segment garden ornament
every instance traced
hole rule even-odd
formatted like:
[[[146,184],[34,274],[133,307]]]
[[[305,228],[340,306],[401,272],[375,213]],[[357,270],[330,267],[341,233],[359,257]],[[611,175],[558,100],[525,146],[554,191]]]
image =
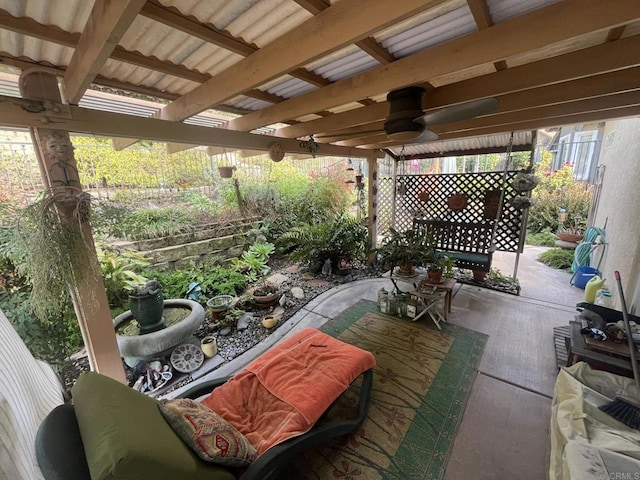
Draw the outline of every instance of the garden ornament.
[[[193,282],[188,286],[187,293],[187,298],[190,300],[198,301],[200,298],[202,294],[202,289],[199,282]]]
[[[520,209],[524,209],[528,208],[534,204],[535,200],[531,198],[527,197],[523,195],[519,195],[511,199],[509,202],[513,207]]]
[[[526,192],[531,190],[535,188],[540,182],[540,178],[536,176],[532,173],[518,172],[515,176],[512,182],[513,188],[518,192]]]

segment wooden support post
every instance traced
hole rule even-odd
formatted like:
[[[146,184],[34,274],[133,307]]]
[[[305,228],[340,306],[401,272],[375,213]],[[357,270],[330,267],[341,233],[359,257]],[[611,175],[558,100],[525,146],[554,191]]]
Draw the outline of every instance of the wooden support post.
[[[378,178],[377,155],[373,154],[367,157],[368,167],[368,230],[372,248],[377,247],[377,208]]]
[[[100,271],[97,267],[81,284],[69,285],[70,293],[88,354],[91,369],[122,382],[126,381],[104,286]],[[68,132],[48,129],[44,123],[42,128],[30,128],[31,134],[45,187],[54,193],[70,193],[77,194],[81,187],[70,138]],[[62,101],[56,77],[50,73],[36,70],[25,70],[20,77],[20,94],[27,99],[42,100],[58,103]],[[82,234],[93,261],[97,262],[91,229],[87,218],[81,222]],[[58,214],[72,216],[72,212],[59,207]]]

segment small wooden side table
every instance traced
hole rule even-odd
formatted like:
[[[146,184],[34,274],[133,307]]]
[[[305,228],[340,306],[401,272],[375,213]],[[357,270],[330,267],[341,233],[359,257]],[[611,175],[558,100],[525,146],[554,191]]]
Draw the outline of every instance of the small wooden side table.
[[[445,321],[448,317],[448,313],[452,312],[452,299],[453,289],[456,283],[455,278],[443,278],[443,281],[440,283],[434,283],[429,281],[428,278],[424,278],[419,284],[419,288],[429,287],[433,287],[439,290],[446,291],[444,299],[445,304],[444,309],[444,313]]]

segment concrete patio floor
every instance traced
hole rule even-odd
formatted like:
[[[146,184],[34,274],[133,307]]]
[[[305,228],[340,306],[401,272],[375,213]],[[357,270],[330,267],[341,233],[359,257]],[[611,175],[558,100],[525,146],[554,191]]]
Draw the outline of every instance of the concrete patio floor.
[[[453,310],[449,317],[450,322],[487,334],[489,338],[469,400],[457,434],[444,478],[448,480],[510,478],[538,480],[546,477],[549,445],[548,434],[552,393],[557,372],[552,327],[566,325],[573,317],[576,303],[581,302],[584,292],[570,285],[571,274],[551,269],[535,260],[544,247],[526,247],[520,261],[518,276],[522,288],[520,297],[468,285],[457,285],[454,291]],[[378,288],[391,286],[389,278],[364,280],[336,287],[315,298],[264,341],[227,364],[204,376],[201,381],[233,374],[280,340],[305,327],[317,327],[337,316],[360,299],[376,300]],[[494,258],[494,265],[505,275],[512,275],[515,255],[498,253]],[[176,396],[182,389],[171,393]]]

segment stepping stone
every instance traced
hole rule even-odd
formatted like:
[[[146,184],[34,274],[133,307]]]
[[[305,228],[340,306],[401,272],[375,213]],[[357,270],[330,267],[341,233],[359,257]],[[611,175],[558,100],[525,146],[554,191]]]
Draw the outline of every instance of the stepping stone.
[[[285,272],[293,274],[298,273],[301,271],[301,267],[298,265],[291,265],[284,270]]]
[[[303,289],[299,287],[295,287],[291,288],[291,293],[295,298],[300,299],[304,299],[305,297],[305,295]]]
[[[243,330],[247,329],[251,321],[255,320],[254,319],[253,315],[250,313],[244,313],[238,320],[236,326],[237,330]]]
[[[307,281],[307,283],[312,287],[317,287],[315,288],[327,286],[331,283],[327,281],[322,279],[314,279],[316,278]]]
[[[232,330],[233,329],[229,326],[223,328],[219,331],[219,335],[222,336],[226,336],[230,334]]]
[[[266,283],[268,283],[274,285],[279,288],[285,282],[289,279],[287,276],[280,273],[275,273],[267,278]]]

